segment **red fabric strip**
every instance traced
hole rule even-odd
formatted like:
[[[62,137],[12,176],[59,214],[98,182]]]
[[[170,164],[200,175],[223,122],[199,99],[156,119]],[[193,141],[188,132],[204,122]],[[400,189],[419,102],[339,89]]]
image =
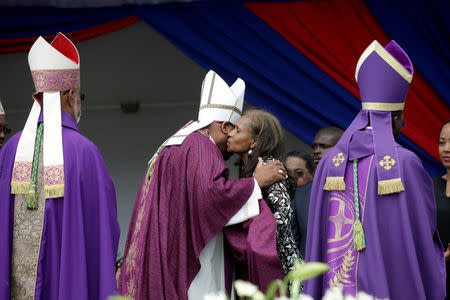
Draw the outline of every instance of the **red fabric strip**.
[[[121,29],[136,23],[139,21],[139,18],[135,16],[128,16],[128,17],[118,20],[93,27],[75,31],[64,33],[72,42],[80,41],[92,38],[108,33]],[[31,36],[33,37],[28,37],[8,39],[0,39],[0,53],[10,53],[24,51],[28,51],[38,36]],[[47,40],[52,40],[56,34],[50,35],[42,36]]]
[[[385,46],[391,39],[369,10],[361,0],[350,0],[346,1],[332,0],[283,2],[271,3],[249,3],[245,5],[337,82],[359,99],[359,91],[354,76],[356,65],[360,55],[369,44],[375,39]],[[438,150],[437,146],[440,126],[448,119],[448,107],[443,100],[420,73],[416,70],[407,98],[405,109],[405,120],[407,124],[402,133],[408,138],[434,158],[439,160]],[[407,51],[407,45],[401,45]]]

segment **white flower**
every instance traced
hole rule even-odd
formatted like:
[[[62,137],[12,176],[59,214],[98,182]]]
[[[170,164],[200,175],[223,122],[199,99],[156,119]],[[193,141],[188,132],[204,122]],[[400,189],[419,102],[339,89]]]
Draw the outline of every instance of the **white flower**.
[[[328,289],[322,299],[323,300],[344,300],[344,298],[342,294],[342,287],[333,287]]]
[[[236,290],[236,292],[239,297],[252,297],[258,290],[257,286],[256,286],[249,282],[241,280],[237,280],[234,282],[234,286]]]
[[[297,300],[314,300],[312,297],[306,294],[302,294],[298,296]]]
[[[252,300],[263,300],[265,299],[265,295],[260,291],[259,290],[252,296]]]
[[[275,297],[274,300],[289,300],[291,299],[285,296],[281,296],[279,297]]]
[[[362,291],[361,291],[357,293],[357,299],[360,300],[373,300],[374,298],[374,297]]]
[[[227,300],[227,297],[224,291],[220,291],[220,292],[212,294],[208,294],[204,295],[204,296],[203,300]]]
[[[345,300],[356,300],[360,298],[356,298],[349,294],[346,294],[344,297]],[[373,300],[372,298],[371,300]]]

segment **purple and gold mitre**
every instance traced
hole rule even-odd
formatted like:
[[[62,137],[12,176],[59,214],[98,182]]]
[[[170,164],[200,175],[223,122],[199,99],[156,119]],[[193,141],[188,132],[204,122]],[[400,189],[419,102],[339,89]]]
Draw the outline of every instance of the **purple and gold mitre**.
[[[73,43],[66,37],[60,32],[50,44],[41,37],[38,38],[30,50],[28,57],[29,64],[34,84],[37,92],[47,92],[64,91],[70,89],[76,88],[80,86],[80,76],[79,55],[77,50]]]
[[[362,108],[367,110],[388,111],[392,111],[403,110],[406,97],[413,75],[413,66],[409,58],[402,48],[393,39],[385,48],[375,39],[366,49],[362,54],[357,64],[355,73],[355,77],[359,87],[362,104]]]
[[[408,56],[396,42],[392,40],[384,49],[377,41],[373,41],[361,55],[356,68],[355,77],[360,89],[362,104],[362,109],[344,133],[335,147],[329,151],[330,155],[328,159],[329,167],[325,184],[323,190],[342,191],[346,189],[344,178],[346,163],[349,159],[348,154],[348,147],[355,133],[362,130],[370,130],[372,134],[374,157],[376,164],[378,187],[378,194],[383,195],[402,192],[404,188],[400,172],[399,159],[393,134],[391,112],[403,110],[408,89],[413,76],[413,66]],[[355,143],[362,142],[355,139]],[[369,123],[371,128],[367,127]]]

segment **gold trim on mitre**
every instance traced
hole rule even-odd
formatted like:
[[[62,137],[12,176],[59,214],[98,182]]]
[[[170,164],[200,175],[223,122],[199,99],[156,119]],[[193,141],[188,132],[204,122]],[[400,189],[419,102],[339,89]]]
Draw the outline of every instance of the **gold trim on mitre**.
[[[405,103],[390,103],[372,102],[363,102],[362,105],[362,109],[369,110],[389,111],[396,111],[403,110],[404,108]]]
[[[374,40],[366,49],[362,54],[359,59],[357,65],[355,73],[355,78],[358,82],[358,76],[360,68],[371,53],[375,52],[388,64],[401,76],[409,83],[411,83],[413,76],[405,67],[401,64],[387,51],[381,45],[378,41]]]
[[[231,110],[241,115],[242,115],[242,113],[240,109],[235,106],[230,105],[216,104],[205,104],[200,106],[199,110],[202,110],[208,108],[216,108],[220,109]]]
[[[63,91],[80,87],[80,69],[58,69],[56,70],[37,70],[31,71],[34,84],[37,92],[44,92]]]

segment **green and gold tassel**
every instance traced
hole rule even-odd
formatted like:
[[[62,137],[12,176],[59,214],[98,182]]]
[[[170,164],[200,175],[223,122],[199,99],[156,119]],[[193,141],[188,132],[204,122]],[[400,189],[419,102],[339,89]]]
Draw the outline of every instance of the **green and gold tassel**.
[[[357,166],[357,159],[353,161],[354,188],[355,208],[355,217],[356,219],[353,226],[353,231],[354,249],[357,251],[361,251],[365,249],[366,247],[365,237],[363,228],[362,224],[360,220],[360,215],[359,196],[358,183]]]
[[[35,147],[32,167],[31,180],[27,197],[27,209],[37,209],[38,205],[37,206],[38,199],[37,184],[37,174],[39,162],[39,157],[41,141],[44,125],[45,124],[41,123],[40,124],[37,131]]]

